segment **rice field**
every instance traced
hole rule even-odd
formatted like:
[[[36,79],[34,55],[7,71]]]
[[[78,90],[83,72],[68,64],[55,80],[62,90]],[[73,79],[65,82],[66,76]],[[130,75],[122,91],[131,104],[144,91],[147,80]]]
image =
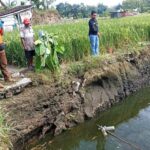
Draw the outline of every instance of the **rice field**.
[[[150,41],[150,15],[141,15],[139,16],[122,18],[120,19],[99,19],[99,26],[101,34],[102,34],[100,40],[100,49],[101,53],[106,53],[108,48],[113,48],[115,52],[116,51],[127,51],[138,44],[138,42],[146,41]],[[75,61],[82,60],[83,57],[90,55],[90,48],[88,36],[88,21],[87,19],[85,20],[78,20],[71,22],[56,24],[52,25],[36,26],[33,27],[35,32],[35,38],[37,38],[38,32],[41,30],[45,30],[49,32],[55,33],[59,35],[59,42],[64,45],[65,49],[65,53],[62,57],[62,61],[65,62]],[[24,53],[22,48],[18,31],[11,33],[6,33],[5,36],[5,41],[7,45],[6,51],[9,62],[10,63],[20,65],[22,66],[26,64],[25,63]]]

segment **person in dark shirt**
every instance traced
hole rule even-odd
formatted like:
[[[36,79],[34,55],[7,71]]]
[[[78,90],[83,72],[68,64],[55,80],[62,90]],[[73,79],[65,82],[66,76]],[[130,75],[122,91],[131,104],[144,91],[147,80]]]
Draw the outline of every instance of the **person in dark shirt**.
[[[91,47],[93,57],[94,56],[100,55],[99,54],[99,32],[98,23],[96,19],[97,15],[98,14],[94,11],[92,11],[91,14],[91,19],[89,21],[89,36]]]

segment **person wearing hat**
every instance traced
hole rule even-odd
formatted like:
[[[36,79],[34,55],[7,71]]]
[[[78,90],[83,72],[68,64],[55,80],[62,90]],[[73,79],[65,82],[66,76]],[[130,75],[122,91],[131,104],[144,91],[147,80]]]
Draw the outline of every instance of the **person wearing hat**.
[[[3,27],[4,22],[1,20],[0,21],[0,68],[2,73],[4,77],[4,79],[6,82],[10,82],[13,81],[11,77],[11,75],[7,68],[7,60],[5,50],[5,45],[3,39],[4,30]],[[4,87],[1,83],[0,85],[0,89],[4,88]]]
[[[30,23],[30,19],[26,18],[23,20],[23,23],[24,25],[21,29],[21,30],[20,34],[23,47],[25,52],[25,56],[27,60],[28,69],[31,70],[35,69],[34,68],[33,63],[33,58],[35,55],[34,39],[34,33]]]

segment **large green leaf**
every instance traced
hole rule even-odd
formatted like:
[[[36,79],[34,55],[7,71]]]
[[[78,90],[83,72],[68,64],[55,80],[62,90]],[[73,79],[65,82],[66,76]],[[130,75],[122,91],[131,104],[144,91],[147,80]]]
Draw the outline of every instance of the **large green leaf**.
[[[63,54],[65,50],[66,49],[62,46],[58,45],[57,47],[56,45],[56,49],[57,53]]]
[[[35,50],[36,55],[39,56],[40,56],[40,45],[36,45]]]
[[[41,70],[41,60],[40,56],[36,56],[36,60],[34,61],[36,61],[35,66],[36,71],[37,70]]]
[[[58,36],[53,34],[53,33],[48,34],[50,33],[45,32],[45,33],[42,38],[43,39],[37,40],[36,45],[36,69],[39,70],[43,68],[43,67],[47,67],[48,68],[52,71],[58,70],[60,65],[59,63],[58,54],[59,52],[59,54],[63,54],[64,52],[65,51],[63,46],[59,45],[59,44],[56,39],[58,38]]]
[[[47,54],[46,56],[46,54],[42,56],[41,57],[41,67],[45,67],[46,63]]]
[[[49,42],[53,44],[54,42],[55,41],[51,38],[47,39],[49,40]]]
[[[44,55],[46,52],[46,46],[43,44],[41,44],[40,47],[40,56]]]
[[[38,40],[34,42],[35,45],[39,45],[43,43],[42,42],[41,40]]]

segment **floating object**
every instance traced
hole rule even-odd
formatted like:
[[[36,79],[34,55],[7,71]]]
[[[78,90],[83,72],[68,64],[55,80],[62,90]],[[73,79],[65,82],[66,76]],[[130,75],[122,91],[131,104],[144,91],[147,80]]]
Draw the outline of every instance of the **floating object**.
[[[101,131],[105,138],[108,134],[114,137],[120,141],[126,144],[128,144],[128,145],[136,150],[142,150],[142,149],[138,147],[140,146],[136,146],[138,145],[131,143],[133,142],[130,142],[123,138],[118,136],[111,132],[109,131],[115,130],[115,127],[113,126],[106,127],[105,125],[104,127],[99,125],[98,126],[98,130],[102,130]]]
[[[96,136],[95,136],[91,139],[94,140],[98,137]]]
[[[115,129],[115,127],[113,126],[107,126],[109,127],[105,126],[104,127],[102,126],[98,126],[98,129],[101,130],[101,131],[105,137],[106,136],[108,135],[107,132],[108,131],[116,130]]]
[[[106,131],[110,131],[115,130],[115,127],[113,126],[108,126],[110,127],[104,126],[104,128]]]
[[[105,129],[105,128],[104,129],[102,126],[101,131],[105,137],[106,136],[108,135]]]

